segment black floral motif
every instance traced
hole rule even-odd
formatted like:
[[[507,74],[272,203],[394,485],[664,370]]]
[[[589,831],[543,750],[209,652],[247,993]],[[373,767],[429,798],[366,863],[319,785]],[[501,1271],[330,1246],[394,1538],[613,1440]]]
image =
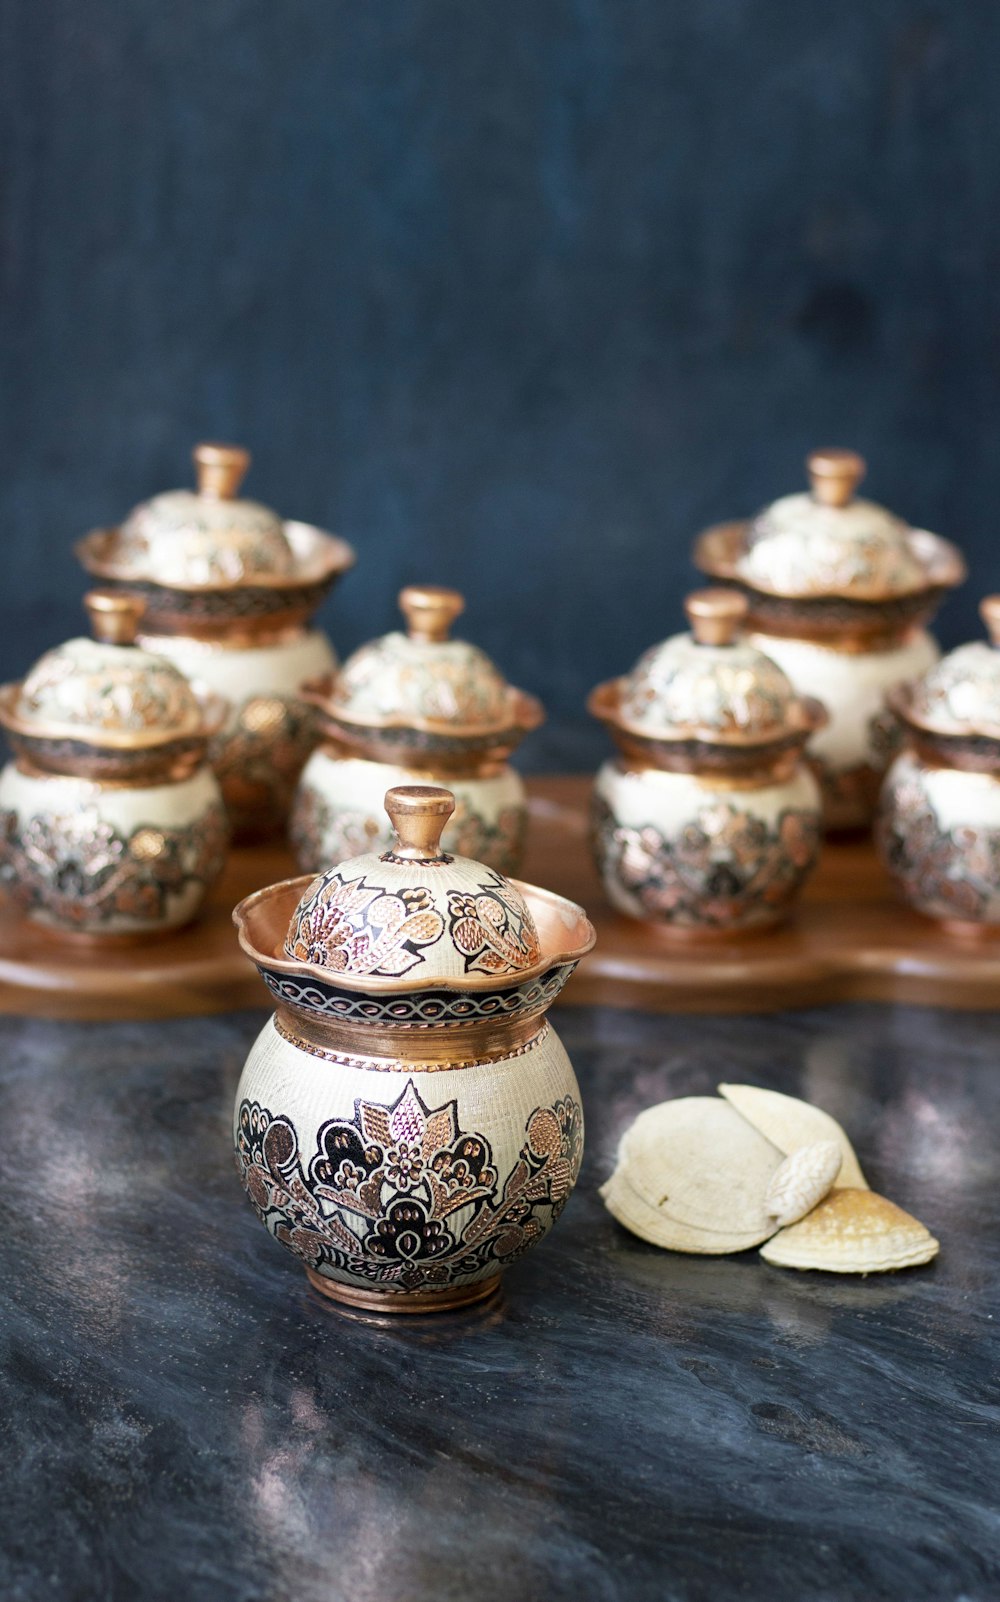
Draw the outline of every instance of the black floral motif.
[[[774,829],[764,821],[723,801],[704,808],[698,818],[670,839],[650,824],[640,829],[618,824],[603,797],[595,796],[592,808],[592,845],[601,873],[625,891],[648,916],[685,926],[724,930],[767,921],[791,899],[816,862],[819,845],[819,821],[813,812],[796,809],[783,810]]]
[[[315,1269],[325,1265],[392,1289],[407,1290],[446,1285],[455,1279],[480,1276],[515,1259],[542,1235],[560,1213],[575,1183],[582,1155],[582,1114],[570,1096],[530,1114],[519,1155],[501,1190],[492,1151],[484,1137],[460,1131],[455,1100],[435,1109],[427,1108],[411,1080],[390,1107],[358,1099],[351,1121],[332,1120],[319,1131],[316,1152],[305,1167],[292,1123],[245,1099],[240,1106],[237,1133],[237,1162],[245,1188],[259,1216],[279,1239]]]
[[[169,914],[169,898],[194,884],[209,886],[222,870],[228,836],[227,820],[221,807],[215,805],[186,827],[172,829],[142,824],[125,837],[91,807],[72,814],[20,818],[14,810],[0,813],[0,880],[25,910],[39,909],[68,929],[99,930],[115,923],[157,925]]]
[[[286,942],[287,954],[299,960],[334,972],[399,977],[424,960],[423,949],[436,943],[444,932],[444,921],[433,905],[433,898],[426,886],[404,887],[393,892],[368,880],[367,876],[346,880],[334,871],[315,882],[298,912]]]

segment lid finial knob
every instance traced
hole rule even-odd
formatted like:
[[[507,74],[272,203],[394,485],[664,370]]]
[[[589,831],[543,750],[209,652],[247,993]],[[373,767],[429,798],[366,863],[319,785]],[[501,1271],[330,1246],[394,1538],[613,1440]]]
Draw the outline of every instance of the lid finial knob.
[[[214,499],[226,500],[235,498],[249,468],[251,459],[249,451],[242,447],[217,443],[204,442],[197,445],[192,453],[196,468],[198,489],[200,495]]]
[[[455,809],[455,799],[453,793],[443,787],[416,785],[391,787],[386,793],[383,803],[398,840],[391,855],[404,860],[421,861],[436,861],[442,858],[441,839],[444,828]]]
[[[406,619],[410,638],[417,641],[438,643],[448,640],[452,624],[464,610],[465,604],[463,596],[455,590],[437,586],[414,586],[406,586],[399,594],[398,603]]]
[[[988,632],[991,644],[995,647],[1000,647],[1000,595],[995,594],[986,597],[980,602],[979,611]]]
[[[852,450],[831,447],[812,451],[807,458],[806,464],[814,499],[824,505],[840,508],[846,506],[852,499],[866,472],[865,458]]]
[[[702,645],[725,646],[733,644],[744,626],[748,610],[747,598],[739,590],[721,587],[712,587],[693,592],[684,601],[685,610],[695,642]]]
[[[100,643],[129,646],[134,645],[146,603],[140,596],[127,592],[96,590],[87,593],[84,598],[92,635]]]

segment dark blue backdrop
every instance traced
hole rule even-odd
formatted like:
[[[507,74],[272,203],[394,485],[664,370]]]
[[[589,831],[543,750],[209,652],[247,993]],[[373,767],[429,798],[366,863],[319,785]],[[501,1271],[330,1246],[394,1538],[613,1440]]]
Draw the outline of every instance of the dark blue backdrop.
[[[239,439],[256,455],[249,491],[285,511],[337,528],[357,545],[360,562],[325,614],[342,648],[389,627],[399,584],[416,578],[455,584],[469,593],[467,628],[516,680],[546,697],[555,725],[535,760],[589,760],[580,707],[586,689],[678,624],[693,531],[799,484],[801,456],[812,443],[849,443],[870,457],[869,492],[968,549],[974,577],[940,623],[949,643],[975,630],[975,596],[1000,585],[997,300],[1000,164],[995,110],[1000,8],[986,0],[669,0],[45,0],[1,0],[3,394],[1,672],[6,678],[79,623],[72,538],[153,491],[188,480],[188,448],[198,436]]]

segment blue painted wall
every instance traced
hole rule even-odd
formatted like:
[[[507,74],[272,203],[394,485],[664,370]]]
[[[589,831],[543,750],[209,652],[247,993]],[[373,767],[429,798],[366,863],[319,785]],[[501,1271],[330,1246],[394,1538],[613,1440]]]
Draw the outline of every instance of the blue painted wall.
[[[155,490],[187,481],[189,447],[198,436],[239,439],[256,457],[248,490],[286,512],[333,526],[357,544],[360,562],[325,614],[343,648],[391,625],[397,587],[417,578],[452,583],[469,593],[467,631],[551,706],[553,725],[535,760],[590,760],[580,707],[586,689],[678,625],[692,533],[799,484],[802,455],[812,443],[850,443],[870,457],[870,493],[967,547],[974,578],[941,619],[949,643],[975,630],[975,596],[1000,584],[1000,377],[996,286],[1000,253],[1000,148],[995,107],[1000,8],[983,0],[839,0],[267,0],[1,0],[0,9],[2,437],[0,671],[5,678],[79,623],[72,538]]]

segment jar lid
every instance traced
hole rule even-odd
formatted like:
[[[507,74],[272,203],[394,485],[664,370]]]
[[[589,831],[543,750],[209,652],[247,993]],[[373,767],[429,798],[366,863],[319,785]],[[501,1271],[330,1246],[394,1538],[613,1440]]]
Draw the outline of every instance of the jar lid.
[[[735,580],[760,593],[790,600],[816,600],[827,598],[866,603],[888,602],[959,583],[965,574],[964,563],[954,546],[927,531],[916,529],[879,504],[855,494],[867,468],[862,456],[840,447],[813,451],[806,460],[811,489],[779,498],[746,523],[723,525],[705,532],[695,545],[696,564],[714,576]]]
[[[140,599],[124,593],[90,592],[85,599],[94,638],[76,637],[44,654],[19,685],[7,687],[0,702],[0,720],[16,733],[47,739],[65,738],[96,746],[133,749],[206,733],[205,709],[188,680],[169,660],[134,645],[143,607]]]
[[[908,722],[930,733],[951,736],[1000,738],[1000,595],[992,595],[981,601],[980,611],[991,641],[978,641],[964,644],[943,657],[923,678],[905,689],[895,703]]]
[[[355,979],[419,980],[421,984],[448,983],[474,976],[520,976],[537,967],[542,957],[538,931],[521,891],[503,875],[471,859],[449,855],[441,849],[441,833],[456,804],[450,791],[430,786],[403,786],[388,790],[384,803],[397,838],[391,851],[349,859],[317,877],[303,893],[289,924],[284,950],[287,957],[350,983]]]
[[[197,489],[166,491],[138,505],[121,524],[116,544],[115,558],[137,575],[164,585],[234,585],[265,576],[289,576],[294,564],[292,549],[279,514],[260,503],[237,496],[250,463],[250,453],[238,446],[204,443],[195,447],[193,455],[197,473]]]
[[[623,728],[652,740],[692,740],[717,745],[754,745],[771,743],[803,728],[805,705],[778,664],[739,636],[747,614],[747,599],[736,590],[708,589],[691,594],[684,603],[692,631],[679,634],[645,652],[630,673],[617,681],[613,721]],[[604,716],[596,700],[592,709]]]
[[[538,701],[511,687],[488,655],[471,643],[450,637],[451,626],[464,609],[464,598],[455,590],[433,586],[408,586],[399,593],[399,605],[407,624],[407,632],[393,631],[359,648],[344,664],[331,683],[324,708],[341,724],[361,730],[408,730],[457,738],[478,738],[518,730],[521,734],[541,722],[544,714]]]

